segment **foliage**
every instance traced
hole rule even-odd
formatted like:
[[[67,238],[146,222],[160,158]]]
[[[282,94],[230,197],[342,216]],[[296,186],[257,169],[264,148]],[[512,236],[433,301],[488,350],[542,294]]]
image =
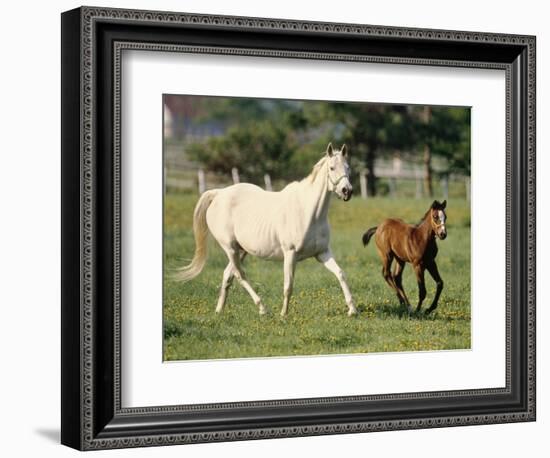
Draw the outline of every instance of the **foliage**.
[[[228,174],[234,166],[250,181],[256,181],[267,172],[275,178],[294,179],[305,174],[321,155],[329,141],[339,144],[345,143],[349,146],[356,170],[366,166],[372,195],[376,190],[376,178],[374,174],[374,161],[378,158],[390,158],[397,154],[406,160],[421,163],[422,151],[425,145],[429,145],[432,156],[437,157],[446,168],[445,173],[455,172],[470,175],[470,110],[466,108],[448,107],[432,107],[429,123],[424,119],[422,106],[363,103],[353,103],[240,98],[216,98],[201,98],[201,114],[192,120],[196,123],[212,121],[222,122],[225,127],[224,134],[187,144],[187,152],[191,158],[202,163],[207,169]]]
[[[448,171],[461,173],[470,176],[470,110],[462,108],[450,107],[448,108],[442,108],[432,109],[432,116],[430,124],[421,130],[425,141],[431,148],[432,154],[446,159],[448,167]]]
[[[197,143],[190,145],[188,152],[190,157],[206,165],[210,170],[218,172],[229,172],[233,167],[237,167],[242,174],[249,177],[261,176],[265,173],[276,175],[282,175],[288,167],[288,162],[298,144],[292,138],[286,128],[267,120],[252,124],[230,127],[224,136],[212,137],[207,143]]]

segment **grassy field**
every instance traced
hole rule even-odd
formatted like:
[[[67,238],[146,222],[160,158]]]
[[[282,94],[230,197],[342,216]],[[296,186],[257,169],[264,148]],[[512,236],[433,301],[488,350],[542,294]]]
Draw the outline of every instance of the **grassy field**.
[[[194,253],[194,242],[191,229],[193,209],[197,199],[197,195],[170,193],[165,197],[164,266],[164,360],[179,360],[406,351],[470,348],[470,217],[469,202],[450,199],[447,206],[448,238],[439,242],[438,267],[445,284],[437,310],[429,316],[409,318],[382,277],[380,263],[373,243],[363,249],[361,237],[364,231],[387,217],[399,217],[408,222],[418,222],[432,200],[372,198],[366,201],[356,198],[346,203],[333,198],[329,215],[331,226],[331,245],[337,261],[346,273],[359,312],[358,316],[350,318],[346,315],[347,308],[338,281],[323,266],[313,259],[300,262],[296,269],[294,292],[287,318],[278,316],[282,303],[283,272],[282,263],[248,257],[244,264],[247,277],[271,312],[266,316],[259,316],[257,308],[242,287],[235,281],[229,292],[225,310],[220,316],[214,312],[222,275],[228,259],[210,236],[207,266],[198,277],[186,284],[174,282],[170,277],[175,268],[187,263]],[[405,290],[412,304],[416,304],[418,293],[412,266],[406,265],[403,279]],[[427,296],[423,308],[429,307],[435,291],[435,284],[426,271]]]

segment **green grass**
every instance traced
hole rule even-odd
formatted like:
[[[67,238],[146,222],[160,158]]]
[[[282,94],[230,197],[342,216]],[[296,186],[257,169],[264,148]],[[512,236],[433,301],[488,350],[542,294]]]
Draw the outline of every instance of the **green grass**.
[[[198,196],[173,193],[165,197],[164,266],[164,360],[179,360],[406,351],[462,349],[470,349],[470,205],[464,200],[448,200],[448,239],[439,242],[438,267],[445,284],[437,310],[428,317],[408,317],[395,295],[382,278],[380,262],[373,244],[363,248],[361,238],[364,231],[387,217],[399,217],[409,222],[417,222],[430,204],[431,200],[397,199],[370,199],[366,201],[356,198],[346,203],[333,198],[329,215],[331,226],[331,245],[337,261],[346,273],[359,312],[358,316],[350,318],[340,287],[335,277],[316,261],[311,259],[298,263],[296,270],[294,291],[287,318],[279,317],[282,300],[283,274],[282,263],[247,257],[244,264],[247,277],[271,312],[266,316],[261,316],[247,293],[235,281],[229,292],[224,312],[219,315],[214,312],[222,275],[228,259],[210,236],[208,264],[198,277],[185,284],[175,282],[169,277],[175,268],[187,263],[195,250],[191,227],[193,209]],[[403,279],[404,286],[412,305],[416,304],[418,292],[412,267],[407,264]],[[427,297],[422,308],[428,308],[435,291],[435,284],[426,271]]]

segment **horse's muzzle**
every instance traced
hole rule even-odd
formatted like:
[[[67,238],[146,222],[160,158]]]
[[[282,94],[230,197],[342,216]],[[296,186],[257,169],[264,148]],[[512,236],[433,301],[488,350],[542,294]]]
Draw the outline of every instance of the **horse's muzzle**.
[[[342,190],[343,198],[344,201],[348,201],[351,199],[353,192],[353,188],[349,187],[351,188],[344,187]]]

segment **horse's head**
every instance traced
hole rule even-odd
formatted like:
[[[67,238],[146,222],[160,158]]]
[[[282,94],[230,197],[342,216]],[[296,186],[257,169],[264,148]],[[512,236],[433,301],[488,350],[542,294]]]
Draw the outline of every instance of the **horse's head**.
[[[348,154],[346,145],[343,145],[339,152],[334,150],[330,142],[326,151],[327,156],[328,178],[328,190],[335,193],[340,198],[346,201],[351,199],[353,189],[350,180],[350,168],[348,162]]]
[[[430,219],[434,232],[439,239],[443,240],[447,237],[446,222],[447,220],[445,211],[446,205],[446,199],[441,203],[436,200],[432,204],[430,211]]]

